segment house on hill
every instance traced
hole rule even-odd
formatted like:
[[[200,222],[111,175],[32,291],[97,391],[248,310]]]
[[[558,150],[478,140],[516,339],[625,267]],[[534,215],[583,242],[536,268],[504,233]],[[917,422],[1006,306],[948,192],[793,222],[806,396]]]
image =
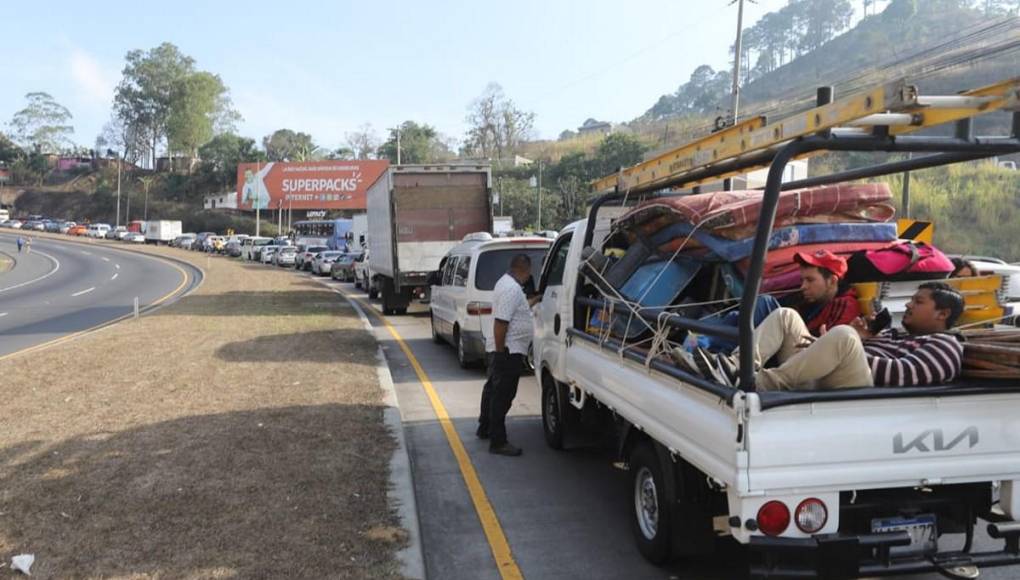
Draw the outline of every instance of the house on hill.
[[[578,128],[578,132],[580,135],[601,134],[608,134],[612,132],[613,128],[611,123],[602,121],[598,121],[593,118],[589,118]]]

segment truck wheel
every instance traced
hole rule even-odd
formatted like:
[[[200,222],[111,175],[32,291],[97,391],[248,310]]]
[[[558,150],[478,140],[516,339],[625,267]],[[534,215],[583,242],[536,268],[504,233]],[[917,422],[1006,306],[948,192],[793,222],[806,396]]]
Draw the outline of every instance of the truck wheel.
[[[543,373],[542,380],[542,408],[543,430],[546,442],[552,449],[559,450],[563,449],[565,437],[565,426],[560,407],[560,400],[557,386],[555,381],[548,373]]]
[[[470,360],[467,355],[466,348],[463,337],[460,331],[459,327],[455,327],[453,337],[455,346],[457,350],[457,356],[458,362],[461,368],[468,369],[473,367],[473,361]]]
[[[637,445],[630,457],[629,463],[632,479],[631,492],[631,500],[633,512],[632,527],[639,550],[646,559],[655,564],[660,565],[668,562],[671,558],[672,511],[670,498],[668,498],[659,460],[651,444],[643,443]]]
[[[442,344],[444,341],[437,329],[435,320],[434,315],[430,309],[430,318],[432,338],[433,342],[437,344]]]
[[[372,300],[376,299],[378,296],[378,291],[374,284],[370,280],[367,284],[368,290],[367,289],[369,299]]]
[[[398,308],[394,308],[393,310],[395,315],[406,315],[407,313],[407,307],[400,307]]]

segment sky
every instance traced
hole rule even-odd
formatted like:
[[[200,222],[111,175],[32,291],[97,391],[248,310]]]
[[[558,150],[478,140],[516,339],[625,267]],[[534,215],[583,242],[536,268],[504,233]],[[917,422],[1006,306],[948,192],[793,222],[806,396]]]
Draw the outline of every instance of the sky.
[[[72,112],[76,143],[90,147],[110,116],[113,97],[128,50],[149,49],[169,41],[196,60],[196,67],[221,76],[242,119],[237,132],[258,140],[280,127],[310,133],[318,145],[335,148],[343,144],[345,134],[369,123],[377,135],[405,120],[428,123],[450,138],[463,138],[468,105],[493,81],[522,109],[534,112],[537,138],[555,139],[563,129],[575,129],[589,117],[614,122],[627,121],[644,113],[661,95],[675,91],[701,63],[725,69],[735,34],[737,7],[728,0],[519,0],[512,2],[472,2],[449,0],[370,2],[366,1],[220,2],[180,0],[148,3],[112,1],[86,3],[57,0],[46,3],[11,2],[3,9],[4,30],[0,40],[0,131],[25,104],[25,93],[45,90]],[[787,0],[748,0],[744,16],[745,29],[766,12],[785,6]]]

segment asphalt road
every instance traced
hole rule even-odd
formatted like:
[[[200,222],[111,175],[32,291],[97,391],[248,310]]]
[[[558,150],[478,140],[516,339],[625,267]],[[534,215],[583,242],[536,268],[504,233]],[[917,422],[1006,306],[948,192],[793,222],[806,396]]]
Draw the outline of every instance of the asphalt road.
[[[526,579],[729,579],[739,577],[746,566],[746,552],[731,541],[723,540],[714,554],[664,567],[652,566],[639,555],[631,534],[631,510],[627,474],[614,468],[610,451],[594,447],[556,452],[546,446],[542,433],[539,389],[533,377],[523,377],[508,422],[509,438],[525,450],[521,459],[489,455],[486,443],[474,437],[484,371],[459,368],[453,347],[433,343],[426,308],[414,304],[409,315],[387,317],[413,352],[453,421],[508,540],[514,559]],[[398,395],[412,468],[428,578],[451,579],[497,579],[501,577],[457,463],[419,379],[394,339],[375,317],[370,317],[388,360]],[[974,551],[999,550],[1002,544],[986,536],[983,522],[978,522]],[[1018,577],[1015,568],[982,569],[981,578],[1003,580]],[[368,304],[367,296],[349,284],[329,283]],[[962,546],[962,535],[945,535],[939,543],[952,550]],[[901,578],[934,579],[943,577],[935,573]]]
[[[17,234],[0,233],[0,250],[16,259],[14,269],[0,274],[0,357],[100,325],[132,313],[136,296],[139,302],[140,309],[144,309],[194,278],[168,262],[136,253],[105,247],[101,244],[83,244],[34,236],[30,253],[18,253],[16,245]]]

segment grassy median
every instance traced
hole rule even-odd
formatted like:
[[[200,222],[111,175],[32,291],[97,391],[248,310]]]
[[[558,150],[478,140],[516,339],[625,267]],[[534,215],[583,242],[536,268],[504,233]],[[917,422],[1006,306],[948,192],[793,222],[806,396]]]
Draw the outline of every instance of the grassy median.
[[[351,308],[334,293],[290,272],[165,248],[141,250],[183,257],[206,270],[206,279],[196,292],[153,314],[45,350],[0,361],[0,397],[4,403],[0,427],[0,562],[20,553],[35,553],[34,578],[388,578],[400,576],[394,553],[407,541],[387,500],[388,462],[395,444],[382,421],[381,395],[376,373],[376,345]]]

